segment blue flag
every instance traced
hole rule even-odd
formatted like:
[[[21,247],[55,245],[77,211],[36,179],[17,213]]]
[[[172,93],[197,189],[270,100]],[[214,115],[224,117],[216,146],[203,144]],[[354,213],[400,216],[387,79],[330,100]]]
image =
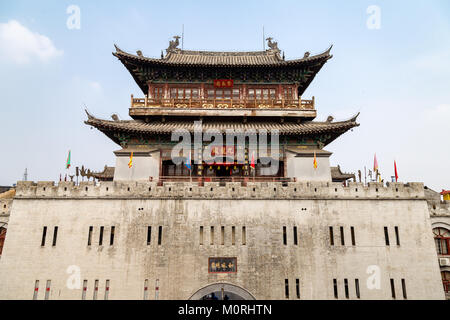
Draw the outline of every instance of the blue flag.
[[[191,153],[190,151],[187,159],[185,162],[185,166],[190,170],[191,170]]]

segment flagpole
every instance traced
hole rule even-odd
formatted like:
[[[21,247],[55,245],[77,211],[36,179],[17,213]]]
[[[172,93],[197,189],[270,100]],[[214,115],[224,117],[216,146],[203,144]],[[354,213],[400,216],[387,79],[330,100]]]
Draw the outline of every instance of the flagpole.
[[[364,185],[367,185],[367,177],[366,166],[364,166]]]

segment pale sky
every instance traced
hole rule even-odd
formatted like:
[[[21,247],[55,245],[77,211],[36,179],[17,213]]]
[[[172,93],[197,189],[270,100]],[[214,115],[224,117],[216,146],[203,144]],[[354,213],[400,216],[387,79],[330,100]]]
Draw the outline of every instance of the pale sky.
[[[97,117],[108,118],[115,112],[123,119],[129,119],[128,112],[131,94],[141,98],[142,93],[122,64],[112,54],[114,42],[129,53],[140,49],[145,56],[158,57],[173,35],[180,34],[183,23],[185,32],[184,49],[225,51],[262,50],[262,25],[267,36],[272,36],[288,59],[302,57],[306,50],[314,54],[324,51],[331,43],[333,57],[323,68],[303,96],[306,100],[315,95],[319,121],[332,114],[336,120],[345,120],[360,111],[359,127],[345,134],[324,149],[334,152],[331,158],[332,165],[340,164],[343,171],[352,172],[373,167],[373,157],[376,152],[382,176],[388,181],[393,174],[393,160],[397,160],[400,182],[421,182],[437,191],[450,188],[450,1],[432,1],[202,1],[5,1],[0,2],[0,132],[3,139],[0,161],[0,185],[10,185],[23,178],[24,169],[28,168],[29,180],[59,180],[59,173],[66,174],[64,167],[69,148],[72,153],[72,167],[84,165],[93,170],[102,170],[105,164],[115,166],[114,151],[120,148],[100,132],[85,125],[84,105]],[[67,28],[68,8],[71,4],[80,8],[80,29]],[[367,23],[371,16],[367,8],[374,5],[380,9],[380,29],[369,29]]]

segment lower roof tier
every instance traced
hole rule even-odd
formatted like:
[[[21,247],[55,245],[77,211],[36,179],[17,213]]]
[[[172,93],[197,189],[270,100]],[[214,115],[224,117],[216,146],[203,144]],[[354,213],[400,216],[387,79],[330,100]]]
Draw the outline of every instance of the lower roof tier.
[[[263,132],[270,134],[272,130],[278,130],[278,134],[282,136],[287,136],[310,137],[321,136],[320,142],[325,146],[347,131],[359,125],[356,121],[357,115],[345,121],[333,122],[331,117],[326,121],[322,122],[314,121],[295,122],[265,121],[252,121],[245,122],[229,121],[203,120],[201,123],[201,128],[203,132],[209,132],[224,133],[228,130],[234,130],[237,132],[250,133],[249,130],[257,134]],[[194,133],[194,121],[172,120],[161,121],[127,120],[110,120],[98,119],[87,112],[88,119],[85,123],[96,128],[101,131],[115,142],[120,145],[121,143],[120,135],[138,136],[169,135],[176,130],[187,130]]]

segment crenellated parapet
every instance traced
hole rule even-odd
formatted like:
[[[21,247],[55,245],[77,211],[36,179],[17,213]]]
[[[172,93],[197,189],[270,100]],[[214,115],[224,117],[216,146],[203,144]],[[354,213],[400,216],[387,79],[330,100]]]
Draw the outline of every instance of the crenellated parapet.
[[[159,199],[164,198],[187,199],[310,199],[331,200],[362,199],[384,199],[388,200],[397,199],[425,199],[423,183],[388,183],[386,187],[380,183],[370,183],[366,185],[359,183],[350,183],[345,187],[341,183],[325,182],[247,182],[245,186],[239,182],[228,182],[224,184],[217,182],[204,182],[202,186],[195,182],[164,182],[162,186],[155,182],[120,182],[116,181],[96,183],[92,182],[81,182],[78,186],[73,182],[61,182],[57,185],[53,182],[27,182],[18,181],[15,199],[25,198],[42,199],[63,199],[67,198],[80,199],[112,198],[129,199],[141,198],[145,199],[152,198]]]

